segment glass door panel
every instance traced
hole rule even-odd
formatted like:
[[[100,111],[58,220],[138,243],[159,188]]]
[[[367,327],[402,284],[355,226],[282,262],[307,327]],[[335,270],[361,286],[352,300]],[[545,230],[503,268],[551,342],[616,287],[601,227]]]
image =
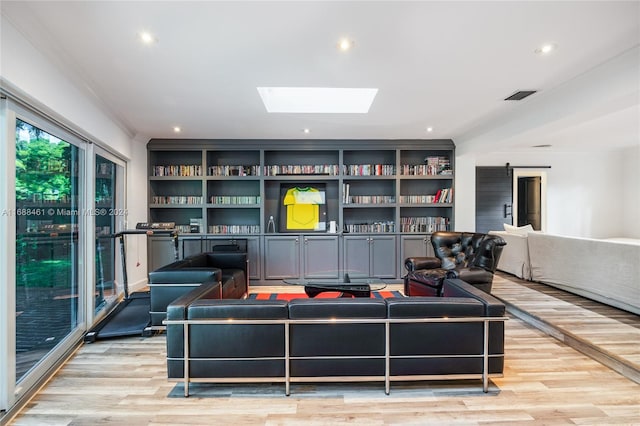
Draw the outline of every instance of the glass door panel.
[[[68,335],[79,325],[80,276],[79,223],[83,214],[79,176],[84,169],[84,153],[82,149],[56,137],[24,121],[16,120],[16,337],[16,382],[20,382],[28,372]]]
[[[95,159],[96,168],[95,173],[95,232],[96,236],[95,257],[95,303],[94,308],[96,314],[107,308],[109,303],[117,297],[116,284],[116,240],[113,235],[116,231],[115,213],[116,209],[116,163],[96,154]]]

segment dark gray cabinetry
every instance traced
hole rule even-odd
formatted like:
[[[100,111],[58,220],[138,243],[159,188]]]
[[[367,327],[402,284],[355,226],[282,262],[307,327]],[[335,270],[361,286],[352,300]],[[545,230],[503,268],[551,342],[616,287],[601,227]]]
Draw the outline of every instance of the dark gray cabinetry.
[[[175,243],[173,238],[168,236],[152,236],[148,238],[147,245],[148,270],[153,271],[163,266],[175,261]],[[180,253],[178,257],[182,257]]]
[[[246,246],[249,264],[249,278],[253,280],[260,280],[262,268],[260,244],[260,237],[256,236],[239,235],[236,237],[217,237],[211,236],[203,237],[203,251],[215,251],[215,246],[221,246],[234,245],[238,244],[242,247],[246,241]]]
[[[185,237],[179,236],[179,246],[181,249],[180,253],[180,257],[182,258],[197,254],[206,251],[202,248],[204,247],[203,240],[201,236],[193,237]]]
[[[309,236],[305,235],[302,238],[303,277],[308,279],[327,278],[338,278],[339,274],[339,240],[337,235],[333,236]]]
[[[260,247],[260,237],[247,237],[247,247],[249,263],[249,278],[252,280],[260,280],[262,276],[262,259]]]
[[[403,257],[434,256],[434,252],[431,243],[430,235],[410,235],[410,236],[401,236],[401,252]]]
[[[400,254],[401,263],[400,266],[399,276],[403,276],[407,272],[404,268],[404,259],[411,257],[421,257],[428,256],[433,257],[434,255],[433,248],[431,244],[430,235],[401,235]]]
[[[344,257],[344,273],[348,273],[352,276],[363,276],[383,278],[395,278],[397,273],[396,237],[393,235],[349,235],[343,237]]]
[[[226,238],[208,237],[205,235],[200,235],[180,234],[178,240],[178,255],[180,259],[203,252],[214,250],[214,246],[225,245],[234,245],[241,239],[246,242],[249,264],[249,277],[253,280],[260,280],[262,275],[262,259],[260,245],[260,237],[256,236],[240,236],[237,238]],[[152,271],[175,260],[174,240],[170,237],[166,236],[153,236],[148,238],[148,270]]]
[[[285,278],[340,278],[344,272],[357,271],[363,275],[400,279],[404,273],[404,257],[429,254],[430,246],[424,243],[424,236],[443,229],[454,229],[454,143],[450,140],[330,140],[151,140],[148,145],[149,185],[149,222],[175,222],[181,234],[180,256],[211,250],[213,240],[244,239],[248,241],[251,280],[265,284]],[[283,225],[283,193],[293,187],[313,187],[325,192],[325,202],[316,232],[286,229]],[[173,260],[169,241],[155,240],[149,243],[149,269]],[[328,222],[337,222],[337,234],[321,231]],[[275,220],[275,229],[266,229],[271,217]],[[198,225],[198,234],[188,234]]]
[[[274,279],[297,278],[300,276],[300,236],[295,235],[289,236],[266,236],[264,240],[264,263],[265,279],[270,280]]]
[[[321,278],[339,278],[339,241],[337,235],[292,235],[290,236],[265,236],[265,280],[292,278],[316,279]]]

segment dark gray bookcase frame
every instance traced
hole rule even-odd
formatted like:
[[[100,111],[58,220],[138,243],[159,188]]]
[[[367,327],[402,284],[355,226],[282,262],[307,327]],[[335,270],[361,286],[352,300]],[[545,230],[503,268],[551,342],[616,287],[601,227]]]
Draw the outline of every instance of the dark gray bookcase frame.
[[[175,221],[184,235],[189,233],[191,219],[199,219],[201,224],[200,234],[204,237],[280,236],[276,222],[276,233],[266,234],[269,217],[279,220],[280,184],[325,184],[328,221],[337,221],[339,235],[378,234],[398,236],[396,257],[410,254],[402,246],[401,237],[411,238],[430,234],[429,230],[420,228],[414,232],[403,232],[402,221],[419,222],[423,219],[407,218],[442,217],[448,219],[449,229],[454,229],[454,196],[450,202],[428,203],[424,198],[444,189],[454,190],[455,170],[455,146],[452,140],[265,140],[153,139],[148,142],[149,221]],[[403,173],[407,169],[424,168],[427,158],[443,157],[450,168],[450,174],[421,175]],[[157,166],[185,166],[185,172],[201,170],[199,175],[156,176]],[[330,172],[316,173],[285,174],[287,168],[306,171],[298,166],[325,166]],[[190,203],[153,203],[162,197],[171,197]],[[347,186],[349,191],[350,200],[344,199]],[[279,174],[273,175],[269,172],[278,168]]]

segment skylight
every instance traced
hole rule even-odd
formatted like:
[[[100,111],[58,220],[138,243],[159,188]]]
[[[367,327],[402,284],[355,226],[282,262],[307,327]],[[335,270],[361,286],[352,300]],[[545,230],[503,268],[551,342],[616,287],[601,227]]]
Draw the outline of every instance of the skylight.
[[[256,87],[268,113],[367,113],[377,93],[378,88],[334,88],[312,87]]]

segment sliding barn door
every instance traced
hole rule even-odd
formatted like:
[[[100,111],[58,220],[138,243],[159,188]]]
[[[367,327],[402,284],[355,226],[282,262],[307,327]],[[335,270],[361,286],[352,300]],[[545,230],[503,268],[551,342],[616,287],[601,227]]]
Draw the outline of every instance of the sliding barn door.
[[[476,167],[476,232],[485,233],[489,231],[504,230],[504,223],[512,224],[513,191],[512,184],[512,176],[509,170],[505,167]]]

